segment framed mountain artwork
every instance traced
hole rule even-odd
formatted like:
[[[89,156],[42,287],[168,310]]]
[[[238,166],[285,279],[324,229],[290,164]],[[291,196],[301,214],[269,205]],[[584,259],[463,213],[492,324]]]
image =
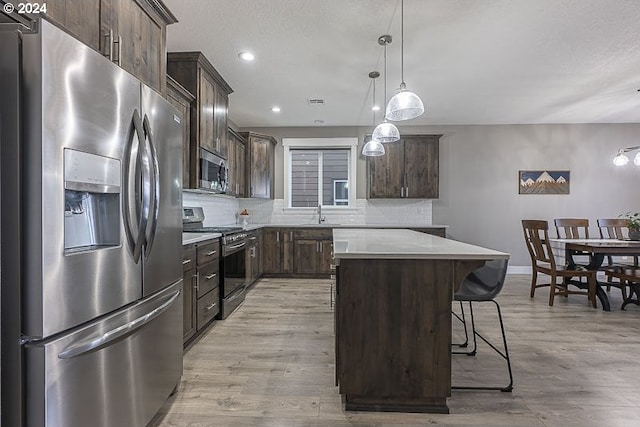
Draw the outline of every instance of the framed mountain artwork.
[[[566,170],[560,171],[544,170],[528,171],[519,171],[519,194],[569,194],[570,184],[570,171]]]

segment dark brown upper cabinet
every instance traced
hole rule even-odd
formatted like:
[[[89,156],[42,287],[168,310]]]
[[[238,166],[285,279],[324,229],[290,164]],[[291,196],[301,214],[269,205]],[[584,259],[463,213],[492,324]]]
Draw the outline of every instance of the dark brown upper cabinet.
[[[240,133],[247,141],[247,186],[249,198],[274,198],[274,161],[275,146],[278,142],[271,136],[251,132]]]
[[[166,99],[181,113],[182,119],[182,126],[183,132],[182,136],[183,146],[183,186],[187,186],[190,181],[190,177],[191,165],[197,163],[198,159],[196,157],[192,157],[192,153],[190,149],[190,115],[191,103],[195,100],[194,96],[172,78],[167,75],[167,82]]]
[[[229,182],[229,194],[242,198],[246,197],[246,148],[247,142],[243,137],[233,130],[229,128],[228,139],[228,152]]]
[[[166,83],[166,26],[178,21],[161,0],[47,0],[46,19],[65,29],[81,41],[104,55],[124,69],[161,93],[165,93]]]
[[[407,135],[401,137],[400,141],[393,143],[385,144],[386,155],[368,158],[368,198],[439,198],[439,140],[442,135]]]
[[[228,97],[233,91],[211,64],[201,52],[170,52],[167,56],[167,73],[196,97],[191,106],[191,121],[190,154],[192,161],[189,172],[190,180],[183,183],[184,188],[197,188],[199,172],[199,151],[201,147],[226,159],[229,157],[227,120],[228,112]]]

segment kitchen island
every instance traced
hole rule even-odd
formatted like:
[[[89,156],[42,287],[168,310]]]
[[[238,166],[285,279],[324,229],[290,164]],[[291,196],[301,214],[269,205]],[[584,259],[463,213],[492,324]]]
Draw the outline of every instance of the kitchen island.
[[[446,399],[451,395],[451,303],[454,291],[471,271],[482,266],[487,260],[508,258],[509,254],[411,230],[371,229],[333,229],[334,256],[336,264],[336,298],[335,321],[336,380],[346,403],[346,410],[449,413]]]

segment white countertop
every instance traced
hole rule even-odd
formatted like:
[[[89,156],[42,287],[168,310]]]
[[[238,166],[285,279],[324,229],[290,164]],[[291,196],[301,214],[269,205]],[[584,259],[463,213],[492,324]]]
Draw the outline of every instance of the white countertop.
[[[266,228],[270,227],[305,228],[378,228],[399,229],[415,228],[419,229],[434,228],[448,228],[448,225],[422,224],[357,224],[341,223],[343,224],[329,223],[308,223],[302,224],[298,223],[284,224],[264,224],[259,226]],[[249,223],[249,227],[253,226]]]
[[[182,244],[185,245],[199,242],[217,238],[221,237],[223,235],[220,233],[196,233],[188,232],[186,233],[182,233]]]
[[[387,259],[473,259],[484,260],[509,258],[509,254],[449,239],[404,229],[400,230],[396,229],[340,229],[333,230],[334,255],[335,259],[346,258],[353,258],[366,259],[370,258]]]

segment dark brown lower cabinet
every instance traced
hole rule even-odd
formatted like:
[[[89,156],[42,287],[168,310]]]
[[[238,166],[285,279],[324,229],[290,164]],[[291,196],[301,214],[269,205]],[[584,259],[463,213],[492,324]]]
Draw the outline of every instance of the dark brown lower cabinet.
[[[196,250],[195,245],[188,245],[183,248],[183,342],[187,342],[190,338],[194,336],[196,332],[196,294],[195,290],[197,285],[198,275],[196,260]]]
[[[263,230],[255,230],[248,233],[248,242],[246,246],[246,275],[247,285],[252,285],[262,274],[262,238]]]
[[[183,343],[186,345],[196,337],[198,333],[213,321],[220,311],[219,283],[220,277],[220,249],[219,238],[183,246]]]
[[[328,278],[331,273],[330,268],[331,260],[332,232],[332,228],[304,228],[293,231],[294,259],[294,274],[301,277],[313,276],[314,277],[324,277]]]
[[[270,228],[263,228],[263,269],[264,275],[279,276],[293,274],[293,261],[294,257],[293,248],[293,230],[288,228]]]
[[[470,271],[483,265],[484,261],[405,259],[340,259],[337,274],[335,326],[336,377],[340,392],[344,397],[347,411],[379,411],[448,413],[447,399],[451,394],[451,302],[454,289]]]

